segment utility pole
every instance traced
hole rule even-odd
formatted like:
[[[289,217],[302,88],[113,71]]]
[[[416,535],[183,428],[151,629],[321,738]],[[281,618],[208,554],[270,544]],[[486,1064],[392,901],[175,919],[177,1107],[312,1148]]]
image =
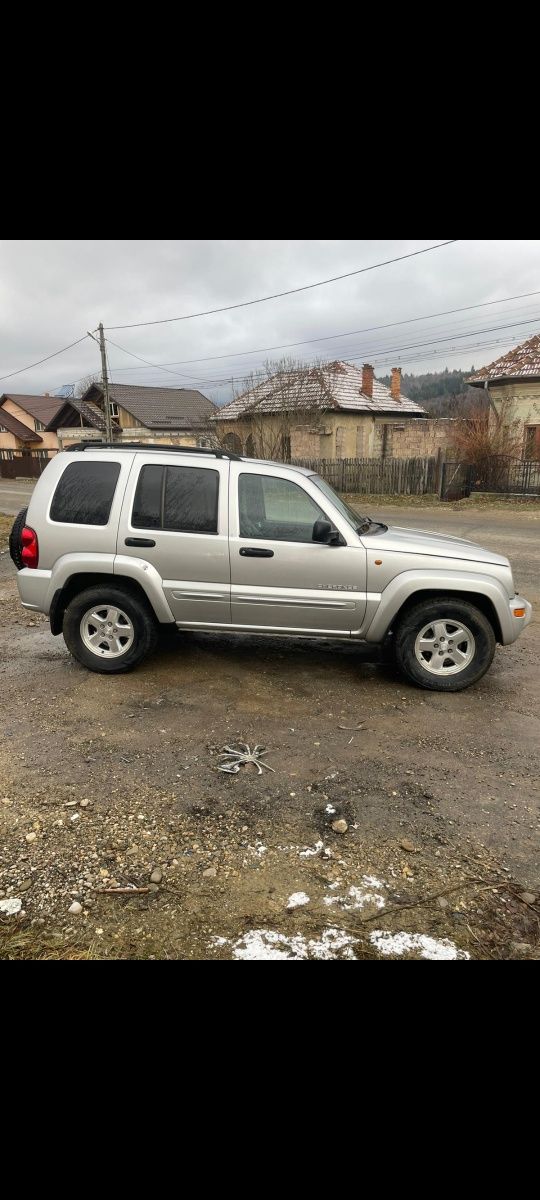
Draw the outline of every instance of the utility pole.
[[[113,439],[110,405],[109,390],[104,332],[103,324],[100,322],[98,327],[99,331],[99,342],[101,355],[102,375],[102,384],[104,399],[105,428],[106,434],[105,438],[106,442],[112,443]]]

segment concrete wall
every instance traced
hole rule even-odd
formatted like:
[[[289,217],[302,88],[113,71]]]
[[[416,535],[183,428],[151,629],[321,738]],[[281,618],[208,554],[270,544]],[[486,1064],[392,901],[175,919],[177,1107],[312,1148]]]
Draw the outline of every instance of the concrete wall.
[[[313,425],[308,422],[288,427],[286,422],[276,416],[258,417],[253,425],[247,420],[214,422],[221,442],[229,434],[239,442],[230,448],[246,453],[251,452],[245,447],[250,431],[255,441],[255,455],[263,457],[280,457],[280,434],[285,431],[290,438],[290,455],[293,459],[302,458],[349,459],[375,457],[422,457],[436,455],[439,449],[446,450],[451,446],[455,421],[451,419],[426,419],[403,416],[401,420],[394,418],[379,418],[370,414],[339,412],[324,412],[316,416]]]

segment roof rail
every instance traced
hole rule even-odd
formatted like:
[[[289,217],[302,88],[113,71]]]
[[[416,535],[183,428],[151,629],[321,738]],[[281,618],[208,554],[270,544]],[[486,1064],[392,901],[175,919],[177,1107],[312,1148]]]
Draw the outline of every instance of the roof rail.
[[[212,449],[208,448],[170,445],[165,446],[134,442],[107,442],[88,440],[66,447],[67,452],[83,452],[87,450],[100,450],[105,449],[124,450],[143,450],[149,453],[159,452],[168,453],[177,453],[195,455],[211,455],[217,458],[226,458],[232,461],[243,461],[242,456],[223,448]]]

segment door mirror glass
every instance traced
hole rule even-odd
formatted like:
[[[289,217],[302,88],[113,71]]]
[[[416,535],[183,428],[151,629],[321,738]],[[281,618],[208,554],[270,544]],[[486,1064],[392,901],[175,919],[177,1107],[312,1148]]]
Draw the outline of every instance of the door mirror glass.
[[[312,539],[313,541],[326,544],[340,544],[341,539],[339,533],[331,524],[327,519],[319,519],[313,524]]]

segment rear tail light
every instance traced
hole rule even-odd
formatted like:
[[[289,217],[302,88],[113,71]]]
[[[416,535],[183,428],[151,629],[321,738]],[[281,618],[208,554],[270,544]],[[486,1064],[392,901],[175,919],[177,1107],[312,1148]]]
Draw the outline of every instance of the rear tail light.
[[[39,550],[37,534],[32,528],[25,526],[22,531],[21,538],[22,545],[21,556],[23,567],[28,568],[37,568],[39,559]]]

